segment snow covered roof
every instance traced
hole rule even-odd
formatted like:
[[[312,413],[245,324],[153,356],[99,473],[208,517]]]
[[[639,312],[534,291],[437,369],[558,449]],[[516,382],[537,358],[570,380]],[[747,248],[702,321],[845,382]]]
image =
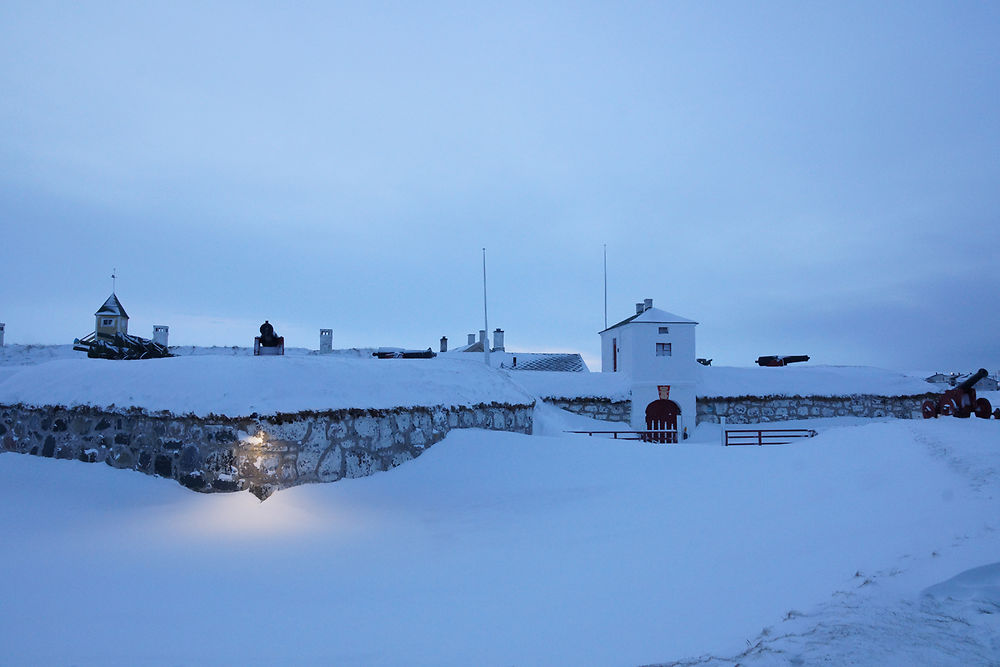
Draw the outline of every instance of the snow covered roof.
[[[638,313],[609,327],[602,332],[616,328],[632,322],[666,324],[697,324],[697,322],[657,308],[650,307],[641,313]]]
[[[115,293],[112,294],[95,314],[96,315],[108,315],[121,316],[127,319],[128,316]]]
[[[508,370],[527,371],[585,372],[589,370],[579,353],[505,353],[508,358],[501,363],[500,367]]]

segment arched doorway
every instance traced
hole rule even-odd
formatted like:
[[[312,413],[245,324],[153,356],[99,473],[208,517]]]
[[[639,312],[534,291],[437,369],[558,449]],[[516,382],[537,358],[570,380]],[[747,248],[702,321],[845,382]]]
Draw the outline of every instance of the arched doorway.
[[[644,439],[650,442],[665,443],[677,443],[677,417],[681,412],[680,407],[673,401],[666,399],[658,399],[648,404],[645,411],[646,431],[658,431],[646,435]]]

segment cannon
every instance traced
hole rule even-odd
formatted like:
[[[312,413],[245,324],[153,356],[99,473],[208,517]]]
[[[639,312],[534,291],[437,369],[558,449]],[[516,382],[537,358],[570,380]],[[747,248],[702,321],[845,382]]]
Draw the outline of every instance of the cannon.
[[[780,367],[785,366],[790,363],[803,362],[809,361],[810,357],[807,355],[770,355],[766,356],[760,356],[755,362],[762,367]]]
[[[261,335],[254,338],[254,356],[284,355],[284,338],[277,335],[269,321],[265,320],[259,329]]]
[[[401,348],[385,347],[381,347],[371,354],[374,357],[380,359],[428,359],[433,358],[437,355],[429,348],[425,350],[410,350]]]
[[[1000,419],[1000,414],[996,415],[992,414],[992,406],[986,398],[976,396],[974,385],[988,375],[987,369],[981,369],[953,388],[946,391],[938,398],[925,400],[922,405],[922,414],[925,419],[935,418],[939,415],[967,418],[974,414],[978,417],[988,420],[992,415]]]

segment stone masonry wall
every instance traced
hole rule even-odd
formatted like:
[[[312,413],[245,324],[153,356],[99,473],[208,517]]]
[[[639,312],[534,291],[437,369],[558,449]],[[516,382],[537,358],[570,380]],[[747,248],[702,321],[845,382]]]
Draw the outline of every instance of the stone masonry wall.
[[[365,476],[394,467],[419,455],[455,428],[479,428],[531,434],[533,405],[486,404],[468,407],[419,407],[384,410],[344,410],[242,418],[213,417],[201,418],[146,414],[140,411],[119,413],[83,408],[0,406],[0,450],[55,458],[97,462],[178,480],[184,486],[202,492],[249,490],[263,500],[276,490],[312,482],[327,482]]]
[[[568,411],[595,419],[607,421],[629,423],[631,414],[631,401],[614,401],[603,398],[545,398],[544,402]]]
[[[748,397],[726,398],[697,398],[697,423],[707,422],[718,423],[723,416],[729,424],[741,424],[825,417],[846,416],[875,418],[890,417],[909,419],[922,418],[921,404],[931,394],[918,396],[887,397],[868,395],[858,395],[846,397]]]

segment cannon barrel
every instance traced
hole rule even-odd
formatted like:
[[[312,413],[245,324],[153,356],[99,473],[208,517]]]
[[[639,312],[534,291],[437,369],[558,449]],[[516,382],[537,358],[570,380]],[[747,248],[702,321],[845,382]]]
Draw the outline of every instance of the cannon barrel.
[[[981,369],[958,385],[956,388],[964,391],[972,388],[977,383],[988,375],[988,371],[984,368]]]

